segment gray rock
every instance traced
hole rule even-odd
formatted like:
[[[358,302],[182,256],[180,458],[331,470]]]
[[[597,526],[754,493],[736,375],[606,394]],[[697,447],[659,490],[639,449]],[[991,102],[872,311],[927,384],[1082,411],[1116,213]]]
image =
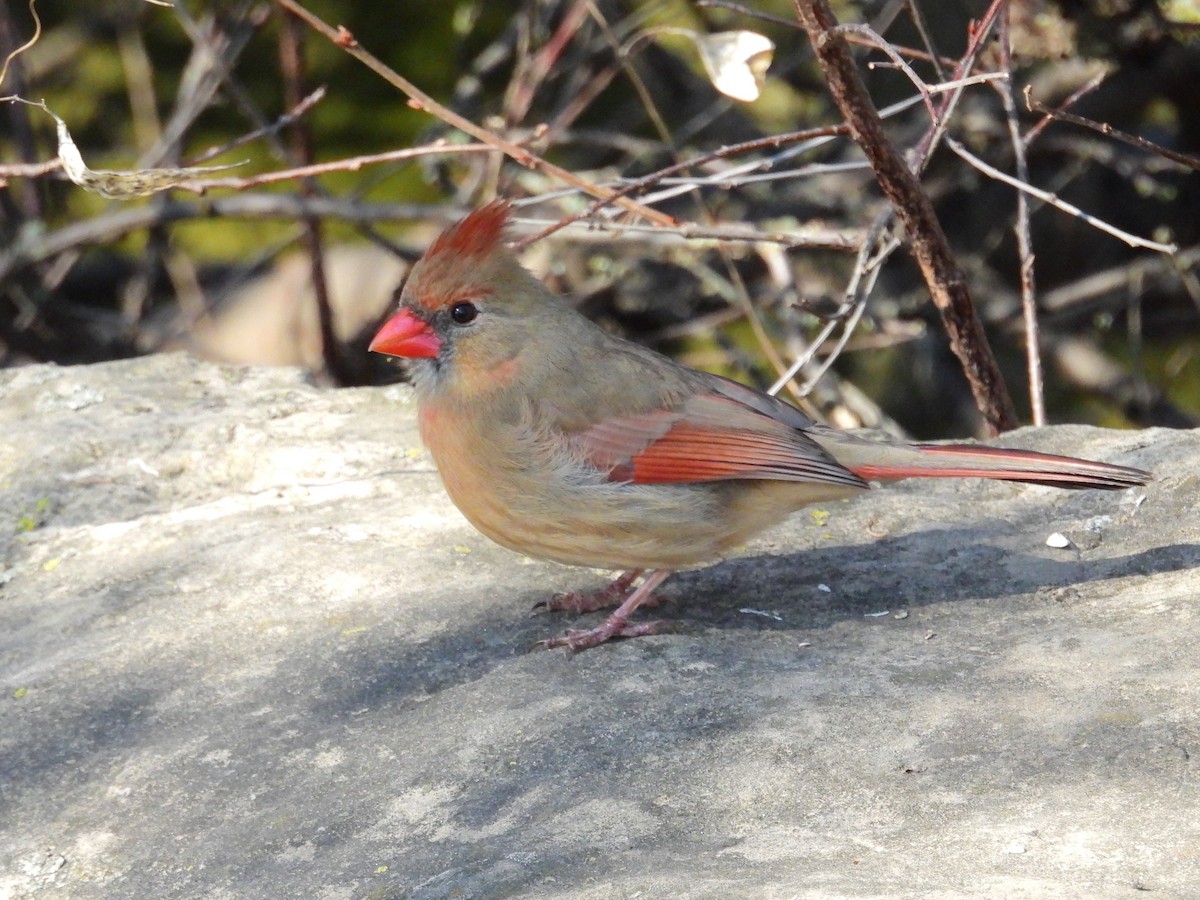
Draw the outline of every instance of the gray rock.
[[[1114,432],[1066,426],[1008,436],[1014,444],[1152,468],[1158,478],[1148,489],[1108,494],[978,482],[912,482],[805,511],[733,560],[668,581],[675,633],[610,644],[572,657],[528,648],[572,619],[530,611],[549,590],[600,586],[602,575],[522,560],[475,534],[446,499],[416,433],[407,388],[318,391],[293,370],[223,368],[174,355],[82,368],[31,367],[0,374],[0,897],[786,897],[1131,896],[1139,887],[1175,897],[1200,894],[1200,633],[1195,568],[1200,561],[1200,522],[1195,513],[1200,447],[1196,432]],[[1069,548],[1046,547],[1051,532],[1073,535]]]

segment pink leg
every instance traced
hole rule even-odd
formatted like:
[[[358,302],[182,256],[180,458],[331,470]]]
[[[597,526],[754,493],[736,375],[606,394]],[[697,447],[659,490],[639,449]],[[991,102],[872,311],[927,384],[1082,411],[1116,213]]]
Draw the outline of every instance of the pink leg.
[[[631,586],[644,570],[636,569],[625,572],[600,591],[589,594],[582,594],[575,592],[556,593],[548,600],[537,604],[535,608],[543,607],[550,611],[567,611],[577,613],[583,613],[620,605],[624,601]]]
[[[657,633],[665,623],[661,620],[632,624],[628,623],[630,615],[649,598],[653,591],[674,571],[661,569],[649,574],[641,585],[631,593],[603,624],[590,630],[570,630],[563,636],[540,641],[539,646],[550,648],[561,646],[572,652],[597,646],[615,637],[635,637]]]

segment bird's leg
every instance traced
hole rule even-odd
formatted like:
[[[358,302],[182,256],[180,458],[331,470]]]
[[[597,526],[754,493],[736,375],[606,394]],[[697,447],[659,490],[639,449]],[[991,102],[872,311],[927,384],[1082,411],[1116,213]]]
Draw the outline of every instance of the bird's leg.
[[[661,568],[650,573],[639,587],[631,593],[617,609],[598,627],[588,630],[570,630],[560,637],[550,638],[539,642],[539,646],[550,648],[561,646],[572,652],[597,646],[615,637],[635,637],[657,633],[666,623],[660,620],[630,624],[629,617],[637,608],[645,603],[655,589],[674,571]],[[636,575],[631,572],[621,578],[627,578],[631,582]]]
[[[624,602],[632,584],[645,571],[641,569],[634,569],[625,572],[600,591],[589,593],[565,592],[556,593],[548,600],[537,604],[535,608],[543,607],[550,611],[567,611],[577,613],[589,612],[604,608],[618,606]]]

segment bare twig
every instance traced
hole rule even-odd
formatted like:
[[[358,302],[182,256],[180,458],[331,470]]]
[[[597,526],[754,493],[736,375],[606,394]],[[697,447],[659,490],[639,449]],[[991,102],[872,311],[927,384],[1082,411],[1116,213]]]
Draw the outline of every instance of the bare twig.
[[[1068,109],[1085,96],[1098,88],[1110,73],[1106,70],[1102,70],[1088,81],[1070,94],[1059,106],[1056,111],[1060,111]],[[1051,114],[1044,114],[1042,118],[1028,130],[1024,138],[1026,146],[1031,145],[1040,135],[1045,128],[1055,120]],[[1030,102],[1031,85],[1027,85],[1024,91],[1027,107]]]
[[[73,249],[113,241],[156,224],[203,219],[273,219],[291,222],[308,215],[360,224],[411,221],[431,221],[448,225],[463,212],[438,205],[413,203],[397,204],[373,204],[350,198],[303,197],[279,193],[254,193],[218,198],[205,198],[192,202],[169,200],[160,207],[122,207],[87,220],[76,222],[52,232],[24,235],[0,250],[0,284],[16,272],[54,258]],[[591,231],[613,234],[637,234],[639,240],[712,240],[774,243],[789,247],[805,247],[854,252],[863,238],[854,230],[824,232],[811,235],[793,232],[765,232],[743,227],[709,228],[688,225],[672,228],[602,221],[588,224]]]
[[[817,353],[839,324],[843,326],[842,334],[832,350],[827,352],[821,365],[810,375],[799,389],[800,395],[807,395],[830,368],[845,348],[865,310],[867,300],[882,269],[882,265],[898,240],[886,234],[891,215],[879,215],[860,246],[853,274],[847,286],[843,303],[809,345],[808,351],[800,355],[780,378],[769,388],[768,393],[774,395],[801,371]]]
[[[325,86],[319,86],[285,113],[277,118],[274,122],[255,129],[225,144],[210,149],[188,160],[187,165],[197,165],[265,136],[272,135],[288,127],[295,121],[303,116],[325,97],[326,91]]]
[[[918,91],[928,111],[931,123],[936,126],[940,124],[939,113],[935,108],[927,85],[915,72],[890,43],[886,41],[869,26],[860,24],[837,25],[835,31],[844,37],[852,34],[860,37],[869,45],[881,51],[891,59],[894,66],[908,77],[910,81]]]
[[[912,172],[920,172],[925,169],[945,131],[946,125],[951,119],[955,108],[963,95],[964,89],[959,89],[947,95],[938,108],[936,121],[909,155]],[[990,37],[1001,8],[1009,0],[993,0],[983,17],[971,27],[967,51],[951,73],[953,80],[963,79],[969,75],[979,54]]]
[[[1172,243],[1163,243],[1135,236],[1089,214],[1051,193],[1044,191],[1010,176],[987,163],[969,151],[959,142],[947,138],[947,145],[957,154],[985,175],[1009,185],[1085,222],[1133,247],[1138,247],[1170,254],[1177,252],[1178,246]]]
[[[519,77],[515,77],[509,86],[504,103],[507,124],[511,126],[521,123],[528,113],[538,89],[577,32],[587,15],[588,0],[576,0],[563,16],[553,35],[530,59]]]
[[[210,105],[223,84],[233,83],[229,76],[236,62],[266,18],[262,9],[253,8],[231,22],[227,28],[216,31],[204,30],[193,21],[184,6],[174,7],[176,16],[193,41],[192,53],[184,67],[174,108],[155,144],[140,156],[137,167],[144,168],[162,165],[165,160],[177,160],[181,154],[179,148],[184,136],[195,121]]]
[[[0,179],[17,178],[37,178],[56,171],[62,168],[62,160],[57,157],[53,159],[37,163],[8,164],[0,165]]]
[[[773,149],[822,137],[850,133],[847,125],[835,125],[767,137],[725,147],[663,168],[641,178],[629,182],[613,193],[613,197],[594,202],[581,212],[567,217],[540,232],[523,238],[516,242],[515,247],[523,248],[575,222],[592,217],[615,198],[636,193],[663,180],[670,175],[719,159],[727,158],[767,148]]]
[[[796,12],[812,43],[833,97],[876,173],[876,178],[904,226],[912,251],[948,333],[951,347],[958,357],[989,431],[995,433],[1014,427],[1016,418],[1012,403],[978,317],[965,278],[953,256],[929,198],[898,151],[887,138],[881,120],[870,99],[844,37],[834,31],[838,23],[825,0],[793,0]]]
[[[1029,206],[1026,193],[1017,191],[1017,213],[1014,228],[1019,258],[1020,286],[1029,391],[1032,421],[1035,426],[1046,425],[1042,363],[1040,351],[1035,282],[1035,261],[1029,224]],[[1005,111],[1018,179],[1026,183],[1030,181],[1028,164],[1010,80],[995,85]],[[1011,76],[1012,65],[1009,11],[1007,5],[1001,13],[998,27],[1000,64],[1004,73]]]
[[[277,4],[305,21],[308,25],[383,78],[410,98],[410,105],[425,111],[482,142],[489,143],[523,166],[538,169],[592,196],[608,199],[613,192],[594,184],[479,126],[442,105],[360,46],[353,35],[344,28],[334,29],[310,11],[292,0],[276,0]],[[670,216],[637,203],[626,197],[614,201],[624,208],[660,225],[668,226],[676,224]]]
[[[934,44],[919,4],[916,0],[905,0],[905,6],[919,34],[927,52],[927,59],[933,66],[939,81],[947,81],[946,74],[942,63],[936,52]]]
[[[206,199],[191,203],[168,201],[159,207],[125,207],[65,226],[57,231],[21,236],[0,251],[0,284],[17,271],[56,257],[75,248],[113,241],[131,233],[160,224],[199,219],[222,218],[274,219],[292,221],[307,215],[336,218],[355,223],[442,219],[449,225],[450,218],[442,208],[421,204],[366,204],[356,200],[339,198],[303,198],[289,194],[265,193]]]
[[[736,12],[740,15],[791,28],[795,25],[794,21],[757,10],[747,5],[726,0],[695,0],[695,8],[725,8]]]
[[[158,107],[153,66],[142,32],[132,15],[122,15],[116,39],[118,53],[124,70],[124,81],[132,115],[131,123],[135,137],[135,144],[142,149],[146,149],[156,141],[162,132],[162,123],[158,113]]]
[[[705,226],[688,224],[667,228],[599,219],[584,222],[588,231],[603,234],[637,234],[640,238],[660,241],[681,239],[691,241],[765,243],[777,244],[785,247],[830,250],[844,252],[856,252],[864,238],[860,229],[823,229],[818,233],[806,233],[802,230],[778,232],[761,231],[750,227],[734,225],[722,226]],[[517,220],[535,224],[543,224],[545,220]],[[561,223],[554,221],[555,232]]]
[[[428,145],[308,165],[239,178],[216,178],[178,183],[176,188],[202,194],[214,189],[246,190],[269,184],[344,171],[355,172],[373,164],[413,159],[421,156],[443,154],[497,153],[497,149],[489,144],[452,144],[442,139]]]
[[[1185,291],[1192,295],[1199,310],[1200,300],[1195,294],[1195,271],[1200,265],[1200,246],[1191,246],[1170,257],[1142,257],[1089,275],[1045,293],[1041,303],[1048,312],[1062,315],[1089,316],[1102,309],[1123,308],[1127,302],[1128,285],[1131,273],[1136,272],[1139,278],[1153,290],[1166,291],[1173,279],[1180,279]]]
[[[41,21],[35,9],[36,0],[30,0],[28,7],[35,24],[34,34],[23,44],[15,49],[6,56],[0,68],[0,85],[2,85],[7,76],[10,65],[15,58],[31,48],[37,43],[41,36]]]
[[[309,256],[310,278],[316,303],[322,348],[322,358],[328,375],[338,384],[344,386],[352,384],[351,369],[344,357],[338,340],[326,272],[321,219],[308,215],[302,222]],[[287,106],[294,107],[304,98],[302,88],[305,75],[305,61],[300,20],[285,10],[280,10],[279,48],[280,66]],[[313,158],[311,135],[304,119],[295,119],[290,126],[290,154],[295,161],[310,165]],[[311,197],[317,194],[315,181],[307,177],[300,180],[300,190],[304,196]]]
[[[1085,127],[1164,158],[1194,170],[1200,170],[1200,158],[1172,150],[1138,136],[1126,133],[1106,123],[1099,122],[1067,112],[1061,109],[1055,110],[1047,107],[1032,98],[1032,85],[1025,85],[1024,96],[1027,107],[1032,111],[1042,113],[1050,120],[1057,120]]]
[[[27,108],[14,105],[6,116],[16,150],[24,165],[35,165],[40,154]],[[6,84],[9,90],[14,91],[9,97],[17,97],[26,89],[25,68],[18,61],[18,55],[33,46],[41,32],[41,25],[31,0],[29,9],[35,21],[35,35],[21,47],[12,51],[6,58],[0,76],[0,83]],[[28,185],[21,185],[9,191],[11,213],[18,214],[26,221],[41,220],[45,215],[43,194]],[[19,39],[12,11],[13,5],[5,4],[0,10],[0,47],[16,47]],[[10,223],[10,229],[17,229],[17,223]]]

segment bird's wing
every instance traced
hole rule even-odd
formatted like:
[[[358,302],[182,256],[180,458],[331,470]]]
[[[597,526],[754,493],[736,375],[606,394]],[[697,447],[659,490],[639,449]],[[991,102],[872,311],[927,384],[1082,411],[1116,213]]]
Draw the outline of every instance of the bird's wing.
[[[706,388],[670,408],[611,417],[570,437],[575,449],[613,481],[640,484],[690,483],[742,479],[767,479],[867,487],[866,482],[841,465],[800,429],[812,421],[793,407],[732,382],[716,378],[702,382]],[[784,408],[781,416],[776,414],[775,403]]]

